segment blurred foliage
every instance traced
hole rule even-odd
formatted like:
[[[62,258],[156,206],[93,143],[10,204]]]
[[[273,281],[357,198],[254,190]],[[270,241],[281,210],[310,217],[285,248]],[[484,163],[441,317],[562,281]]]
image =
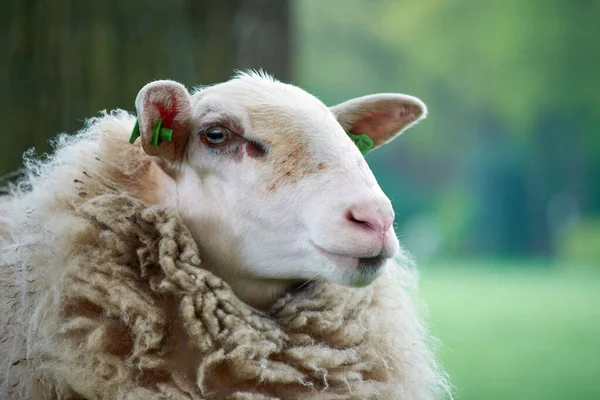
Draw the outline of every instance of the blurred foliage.
[[[404,92],[421,98],[429,105],[430,117],[390,146],[373,153],[369,160],[384,189],[393,200],[398,213],[399,230],[405,237],[412,234],[404,228],[415,218],[422,221],[425,214],[431,228],[435,225],[440,236],[439,247],[431,256],[481,255],[518,257],[531,256],[556,256],[558,249],[555,239],[574,216],[584,219],[600,216],[600,97],[597,92],[600,82],[600,48],[597,43],[600,32],[600,2],[592,0],[561,1],[557,0],[503,1],[386,0],[360,1],[331,0],[326,2],[299,0],[295,2],[298,46],[294,74],[300,83],[330,104],[372,92]],[[553,207],[556,198],[569,198],[568,208]],[[429,241],[431,236],[423,236],[412,241]]]

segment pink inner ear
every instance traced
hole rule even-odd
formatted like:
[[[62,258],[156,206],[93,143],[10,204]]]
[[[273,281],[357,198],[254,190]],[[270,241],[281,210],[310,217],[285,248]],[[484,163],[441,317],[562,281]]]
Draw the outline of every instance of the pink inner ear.
[[[374,141],[381,136],[398,126],[398,119],[393,118],[393,114],[386,112],[369,112],[360,116],[354,123],[350,131],[351,133],[358,134],[368,134]]]
[[[145,128],[148,132],[144,142],[144,150],[151,155],[159,155],[165,158],[173,160],[179,158],[184,151],[187,141],[187,131],[186,124],[188,111],[184,99],[179,98],[176,93],[166,93],[163,91],[162,96],[157,100],[152,101],[153,96],[148,92],[145,97],[143,109],[150,111],[146,116]],[[162,127],[173,129],[173,140],[169,142],[162,142],[159,147],[150,144],[152,132],[149,131],[156,122],[156,118],[162,118],[163,122]],[[179,108],[183,106],[183,110]]]
[[[356,134],[366,134],[374,141],[376,145],[383,143],[390,139],[394,136],[407,125],[414,121],[419,112],[418,108],[410,106],[405,106],[389,111],[372,111],[361,114],[354,122],[349,132]]]
[[[179,104],[176,96],[170,96],[171,99],[170,104],[170,108],[167,108],[164,103],[160,102],[150,102],[158,111],[160,116],[163,120],[163,126],[167,128],[173,129],[174,132],[176,132],[182,128],[180,124],[175,121],[177,114]]]

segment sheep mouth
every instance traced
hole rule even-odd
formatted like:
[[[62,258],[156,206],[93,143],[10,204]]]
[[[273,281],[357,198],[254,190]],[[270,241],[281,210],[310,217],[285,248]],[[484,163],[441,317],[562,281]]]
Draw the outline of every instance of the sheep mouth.
[[[381,256],[375,256],[377,257],[359,258],[358,261],[358,266],[355,274],[351,274],[347,276],[348,280],[347,285],[358,288],[367,286],[374,282],[383,272],[383,267],[387,259]]]
[[[362,272],[368,273],[369,272],[375,271],[381,268],[385,262],[387,258],[381,255],[377,255],[373,257],[354,257],[333,252],[325,249],[317,245],[311,241],[311,244],[322,254],[326,256],[331,259],[338,261],[349,261],[354,262],[358,261],[358,269]]]
[[[360,288],[370,285],[374,281],[382,274],[384,265],[389,258],[382,254],[371,257],[350,257],[330,252],[324,249],[312,242],[312,244],[321,254],[341,268],[334,275],[329,277],[332,281],[345,286]]]
[[[365,258],[358,258],[358,269],[360,273],[367,274],[373,274],[379,272],[387,259],[381,256],[375,256],[377,257]]]

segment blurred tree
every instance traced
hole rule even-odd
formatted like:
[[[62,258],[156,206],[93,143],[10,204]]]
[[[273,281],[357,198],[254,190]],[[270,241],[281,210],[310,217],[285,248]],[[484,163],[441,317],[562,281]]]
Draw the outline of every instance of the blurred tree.
[[[167,77],[189,85],[214,83],[231,77],[234,69],[264,68],[284,80],[290,79],[290,20],[288,0],[228,0],[224,1],[188,0],[157,1],[151,0],[93,0],[85,1],[63,0],[5,0],[0,15],[0,50],[3,61],[0,65],[0,120],[2,124],[4,145],[0,147],[0,176],[18,167],[23,151],[33,146],[42,151],[48,150],[47,140],[62,131],[73,132],[81,127],[83,119],[95,115],[101,109],[123,108],[133,111],[133,102],[138,91],[146,82]]]

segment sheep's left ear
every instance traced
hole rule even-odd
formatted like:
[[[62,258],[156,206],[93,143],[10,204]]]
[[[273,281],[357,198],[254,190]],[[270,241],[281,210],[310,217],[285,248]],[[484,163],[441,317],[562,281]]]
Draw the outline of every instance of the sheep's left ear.
[[[355,134],[365,134],[373,140],[375,148],[388,142],[426,116],[427,110],[425,104],[415,97],[399,94],[375,94],[352,99],[332,107],[331,110],[341,125],[347,132]]]
[[[191,96],[185,87],[178,82],[167,80],[161,80],[152,82],[144,86],[137,95],[135,103],[137,111],[139,130],[144,151],[149,155],[157,156],[169,161],[178,161],[184,154],[189,135],[192,111],[191,110]],[[136,138],[132,136],[133,141]]]

